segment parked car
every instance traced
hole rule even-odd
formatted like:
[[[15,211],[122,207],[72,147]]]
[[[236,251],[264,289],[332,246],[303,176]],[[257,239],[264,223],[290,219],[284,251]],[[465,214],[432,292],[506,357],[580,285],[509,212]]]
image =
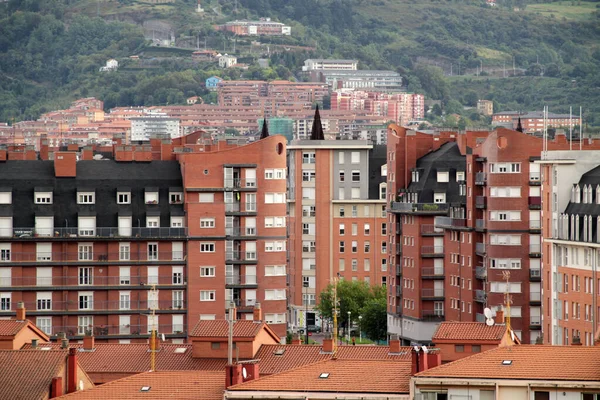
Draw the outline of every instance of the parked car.
[[[317,325],[308,325],[308,332],[311,333],[321,333],[321,327]],[[303,334],[305,331],[305,327],[302,327],[298,328],[298,333]]]

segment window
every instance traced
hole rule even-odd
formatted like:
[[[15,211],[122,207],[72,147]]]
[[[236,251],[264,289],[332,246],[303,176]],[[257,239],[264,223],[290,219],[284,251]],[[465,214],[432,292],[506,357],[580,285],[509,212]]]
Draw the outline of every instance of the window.
[[[94,236],[96,227],[96,217],[78,217],[78,232],[79,236]]]
[[[386,234],[387,236],[387,225],[386,223],[382,223],[381,226],[381,234],[385,236]]]
[[[438,171],[437,174],[437,182],[441,183],[445,183],[449,182],[449,172],[447,171]]]
[[[172,300],[173,308],[182,308],[184,300],[183,299],[183,293],[185,292],[178,290],[174,291],[172,291]]]
[[[274,242],[265,242],[265,251],[268,252],[278,252],[285,251],[286,247],[286,242],[284,241],[276,241]],[[245,244],[248,245],[248,244],[249,243]]]
[[[215,244],[213,243],[200,243],[200,252],[215,252]]]
[[[0,204],[11,204],[12,202],[12,192],[8,191],[0,191]]]
[[[383,254],[387,253],[387,244],[386,242],[382,242],[381,245],[381,253]]]
[[[370,251],[370,243],[369,241],[365,241],[364,246],[364,253],[369,253]]]
[[[37,310],[51,310],[52,308],[52,292],[37,292],[36,294],[37,306]]]
[[[93,267],[80,267],[78,273],[78,278],[79,276],[78,283],[80,285],[92,285],[93,283]]]
[[[472,349],[472,353],[480,353],[481,351],[481,345],[472,345],[471,348]]]
[[[5,293],[0,293],[0,310],[5,311],[7,311],[11,310],[11,295],[10,291]]]
[[[316,209],[315,206],[303,206],[302,209],[302,216],[305,217],[315,217],[316,213]]]
[[[174,228],[182,228],[184,223],[184,217],[180,216],[171,216],[170,219],[171,227]]]
[[[285,300],[286,298],[286,290],[284,289],[265,289],[265,300]]]
[[[455,352],[459,353],[463,353],[464,351],[464,345],[455,345]]]
[[[273,266],[265,266],[265,276],[285,276],[286,274],[286,266],[284,265],[275,265]]]
[[[521,235],[507,235],[491,234],[490,237],[490,244],[493,245],[521,245]]]
[[[130,260],[130,243],[122,242],[119,245],[119,260],[122,261],[126,261]]]
[[[520,221],[521,219],[521,211],[490,211],[490,220],[495,221]]]
[[[366,236],[370,235],[370,224],[366,223],[364,225],[364,235]]]
[[[360,163],[360,152],[353,152],[355,151],[351,152],[351,162],[352,164],[356,164]]]
[[[342,151],[341,150],[338,154],[338,163],[340,164],[344,164],[345,160],[345,153]]]
[[[35,204],[52,204],[53,202],[53,193],[51,192],[37,192],[33,195],[35,195],[35,201],[34,199]]]
[[[303,258],[302,261],[302,269],[305,270],[315,270],[316,268],[316,260],[313,258]]]
[[[315,252],[316,250],[316,242],[314,241],[305,241],[301,242],[303,243],[302,251],[305,252]]]
[[[35,216],[35,232],[38,236],[42,236],[49,237],[54,235],[54,217],[45,217]]]
[[[314,182],[315,180],[316,175],[315,171],[303,171],[302,174],[302,178],[303,182]]]
[[[302,157],[302,163],[305,164],[315,164],[315,156],[316,158],[315,152],[303,152]]]
[[[357,217],[358,215],[358,206],[354,205],[352,205],[351,212],[352,217]]]
[[[11,244],[9,243],[4,243],[0,244],[0,261],[11,261]]]
[[[339,209],[339,217],[345,217],[345,211],[344,207],[340,206]]]
[[[265,322],[268,324],[282,324],[286,323],[286,315],[283,313],[266,313],[265,316]]]
[[[148,243],[147,246],[147,257],[148,261],[157,261],[159,257],[158,248],[158,243]]]
[[[184,316],[182,315],[173,315],[172,318],[172,332],[175,333],[182,333],[183,331],[183,326]]]
[[[245,196],[245,211],[248,212],[256,212],[257,208],[257,201],[256,194],[254,193],[246,193]]]
[[[52,336],[52,317],[37,317],[36,320],[36,326],[40,329],[46,334],[50,336],[51,334]]]
[[[457,182],[465,181],[465,172],[463,171],[457,171],[456,174],[456,178]]]
[[[345,180],[345,173],[344,171],[340,171],[339,174],[339,180],[340,182],[344,182]]]
[[[148,284],[152,285],[153,284],[158,284],[159,282],[159,274],[158,269],[160,269],[156,266],[148,266],[147,269],[147,274]]]
[[[3,267],[5,268],[0,268],[0,286],[4,286],[4,287],[8,286],[12,286],[12,272],[10,267]]]
[[[351,174],[352,180],[352,182],[360,182],[360,171],[356,170],[353,170]]]
[[[181,266],[173,266],[172,269],[172,283],[175,285],[179,285],[183,284],[184,280],[183,279],[183,267]]]
[[[356,223],[352,223],[351,228],[352,226],[352,236],[356,236],[358,233],[358,224]]]
[[[303,223],[302,226],[302,234],[305,235],[315,235],[315,226],[317,226],[313,223]]]
[[[160,217],[156,216],[152,216],[154,217],[146,217],[146,227],[151,228],[155,228],[160,227]]]
[[[351,199],[360,199],[361,195],[360,188],[351,188]]]
[[[87,332],[92,330],[93,326],[93,316],[79,316],[78,319],[78,335],[85,335],[86,333]]]
[[[215,277],[215,267],[213,266],[209,267],[200,267],[200,276],[203,277]]]
[[[339,244],[339,251],[340,253],[344,253],[345,251],[345,243],[344,241],[340,241]]]
[[[381,200],[385,200],[387,196],[387,184],[384,182],[379,184],[379,199]]]
[[[345,232],[345,225],[343,224],[339,224],[339,234],[340,236],[344,236]]]
[[[508,290],[508,293],[521,293],[521,283],[517,282],[509,282],[508,287],[506,282],[491,282],[490,285],[490,291],[494,293],[506,293]]]
[[[521,197],[521,188],[519,187],[490,187],[490,196],[493,197],[508,197],[512,198]]]
[[[93,192],[78,192],[77,197],[77,204],[94,204],[95,202],[95,193]]]
[[[351,249],[352,253],[357,253],[358,249],[358,242],[356,241],[352,241],[352,244]]]
[[[129,310],[131,305],[131,295],[129,291],[125,292],[121,291],[119,294],[119,309],[122,310]]]
[[[149,190],[147,189],[144,194],[145,204],[158,204],[159,200],[159,194],[158,190]]]
[[[117,192],[117,204],[130,204],[131,202],[131,194],[128,192]]]
[[[519,259],[512,259],[506,258],[504,259],[491,259],[490,262],[490,268],[497,269],[521,269],[521,260]]]
[[[170,204],[182,204],[183,202],[183,193],[181,192],[170,192],[169,194],[169,198]]]
[[[52,284],[52,267],[37,267],[36,270],[36,285],[39,286],[51,286]]]
[[[314,200],[315,198],[315,188],[311,188],[303,187],[302,190],[302,198],[305,199],[310,200]]]
[[[129,285],[131,284],[130,273],[130,267],[119,267],[119,277],[120,285]]]
[[[351,267],[353,272],[359,271],[358,270],[358,260],[356,259],[352,259],[351,262]]]
[[[203,218],[201,219],[200,220],[200,228],[214,228],[215,226],[215,219],[213,218]]]
[[[265,196],[265,204],[281,204],[285,203],[286,199],[286,197],[285,193],[266,193]],[[304,194],[304,189],[308,189],[307,188],[303,188],[303,192]],[[312,188],[313,190],[313,194],[314,192],[314,188]]]
[[[78,293],[79,303],[79,310],[92,310],[93,308],[93,292],[80,292]]]
[[[202,203],[214,203],[214,193],[200,193],[199,196],[199,202]]]
[[[201,290],[200,293],[200,301],[215,301],[216,299],[216,292],[213,290]]]
[[[438,193],[434,193],[434,203],[446,203],[446,193],[444,192],[436,192]]]

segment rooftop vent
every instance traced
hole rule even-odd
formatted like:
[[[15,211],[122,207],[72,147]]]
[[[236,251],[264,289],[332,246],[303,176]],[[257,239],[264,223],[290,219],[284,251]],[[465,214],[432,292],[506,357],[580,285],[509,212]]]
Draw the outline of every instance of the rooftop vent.
[[[502,363],[502,365],[512,365],[512,360],[503,360]]]
[[[321,373],[319,377],[321,379],[327,379],[329,377],[330,373],[324,372],[325,373]]]
[[[280,349],[278,349],[273,352],[274,355],[280,356],[284,354],[286,349],[284,348]]]
[[[141,387],[140,391],[142,392],[146,392],[150,391],[151,387],[149,386],[145,386]]]

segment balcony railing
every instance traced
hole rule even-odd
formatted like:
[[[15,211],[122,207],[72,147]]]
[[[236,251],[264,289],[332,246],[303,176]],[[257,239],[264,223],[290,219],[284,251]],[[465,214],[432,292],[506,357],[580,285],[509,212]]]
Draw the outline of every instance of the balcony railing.
[[[462,228],[466,227],[466,219],[461,218],[441,217],[436,217],[435,220],[435,226],[441,228]]]
[[[240,188],[249,189],[253,189],[257,188],[257,178],[241,178],[243,179],[235,178],[226,178],[224,181],[224,188],[229,188],[236,189]]]
[[[530,220],[529,223],[529,228],[532,229],[538,230],[541,229],[541,221],[539,220]]]
[[[446,213],[450,206],[446,203],[414,203],[392,202],[391,205],[391,212],[399,212],[408,213],[412,212],[419,213]]]
[[[187,258],[184,253],[180,251],[146,251],[125,253],[123,252],[104,252],[100,251],[92,252],[87,251],[75,252],[61,252],[41,253],[33,251],[31,252],[11,252],[9,257],[2,258],[0,264],[9,262],[14,263],[38,263],[42,264],[47,263],[73,262],[84,263],[113,262],[118,262],[125,265],[131,262],[183,261]]]
[[[475,301],[483,303],[485,302],[487,297],[485,291],[483,290],[476,290],[475,293]]]
[[[533,326],[540,326],[541,324],[541,317],[539,316],[530,316],[530,325]]]
[[[58,314],[64,312],[75,312],[79,314],[84,314],[89,313],[98,314],[98,312],[131,311],[141,311],[146,312],[149,310],[186,310],[186,302],[183,300],[160,300],[156,301],[150,300],[134,300],[132,299],[124,301],[118,300],[89,300],[82,301],[76,299],[65,301],[46,301],[42,300],[32,301],[25,301],[24,305],[28,312],[35,314],[43,313],[49,315]],[[12,310],[1,310],[0,313],[8,312]],[[16,311],[16,302],[13,307]]]
[[[46,228],[19,227],[15,228],[0,228],[0,237],[11,237],[23,239],[34,239],[42,237],[71,238],[121,238],[119,237],[157,238],[168,237],[183,238],[187,237],[188,233],[187,228],[179,227],[98,227],[86,229],[75,227],[62,227]]]
[[[227,284],[225,285],[257,285],[257,276],[255,275],[243,275],[235,274],[233,275],[226,275],[225,279],[226,279],[225,283]]]
[[[444,297],[444,289],[442,288],[439,288],[435,289],[422,289],[421,294],[422,298],[440,298]]]
[[[483,266],[477,266],[476,269],[475,274],[477,279],[485,280],[487,277],[487,268]]]
[[[476,229],[480,229],[481,230],[486,229],[486,221],[483,219],[477,219],[476,222]]]
[[[398,285],[396,286],[394,287],[396,287],[395,291],[396,296],[402,296],[402,286]]]
[[[475,184],[478,185],[485,185],[487,181],[487,174],[484,172],[477,172],[475,175]]]
[[[486,244],[484,243],[479,242],[477,243],[476,244],[476,253],[485,254],[486,252]]]
[[[422,313],[422,318],[425,320],[433,321],[434,320],[443,320],[444,318],[444,311],[442,310],[423,310]]]
[[[530,172],[529,176],[529,180],[530,184],[536,185],[540,185],[541,183],[541,175],[539,172],[533,173]]]
[[[435,227],[437,226],[433,224],[423,224],[425,225],[421,225],[421,234],[424,235],[443,235],[444,233],[443,229]],[[436,217],[436,222],[438,218],[444,218],[442,217]]]
[[[225,234],[228,236],[249,236],[251,237],[256,236],[256,231],[257,233],[256,227],[226,227],[225,230]]]
[[[59,325],[53,325],[46,332],[49,336],[54,336],[61,332],[65,333],[69,339],[79,336],[85,335],[86,331],[90,331],[98,338],[103,338],[103,336],[115,336],[122,335],[146,337],[150,337],[150,331],[148,325],[132,324],[124,325],[101,325],[85,326],[69,325],[65,326]],[[172,335],[185,335],[187,332],[187,324],[179,324],[171,325],[161,324],[156,327],[159,334]],[[45,347],[41,343],[38,347]]]
[[[225,256],[226,260],[241,261],[256,261],[257,259],[257,252],[253,251],[226,251],[226,255]]]
[[[233,303],[238,310],[239,311],[249,310],[253,309],[256,304],[257,300],[255,299],[231,299],[225,301],[225,308],[229,308],[232,303]],[[285,302],[285,297],[284,299],[280,299]]]
[[[485,209],[487,205],[487,198],[484,196],[476,196],[476,208],[480,208]]]
[[[529,247],[529,253],[532,254],[537,254],[541,253],[541,245],[539,244],[530,244]]]
[[[533,302],[541,302],[541,293],[539,292],[532,292],[534,291],[530,292],[530,301]]]
[[[241,207],[242,203],[237,202],[233,202],[231,203],[225,203],[225,212],[256,212],[257,210],[257,206],[255,202],[250,202],[244,203],[244,207]]]
[[[442,246],[422,246],[421,249],[421,254],[424,256],[432,255],[433,256],[443,256],[444,254],[444,247]]]
[[[421,269],[421,273],[422,277],[444,277],[444,268],[442,267],[425,267]]]
[[[529,196],[528,199],[529,208],[532,209],[541,209],[541,196]]]
[[[402,266],[400,265],[396,265],[396,274],[397,276],[401,276],[402,274]]]
[[[140,276],[104,276],[98,275],[81,277],[74,275],[69,276],[62,276],[42,277],[28,276],[22,277],[0,278],[0,287],[53,287],[58,287],[71,286],[84,290],[91,286],[120,286],[124,287],[131,286],[160,285],[185,285],[188,278],[178,275]]]

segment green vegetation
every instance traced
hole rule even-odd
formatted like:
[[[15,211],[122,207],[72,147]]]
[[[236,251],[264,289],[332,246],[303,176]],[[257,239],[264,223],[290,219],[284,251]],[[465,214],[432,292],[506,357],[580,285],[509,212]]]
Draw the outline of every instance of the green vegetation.
[[[596,12],[599,11],[597,7],[599,3],[594,1],[564,1],[538,4],[531,4],[527,6],[525,10],[529,12],[539,13],[545,17],[556,18],[564,18],[575,21],[589,21],[597,18]]]
[[[346,281],[344,280],[339,282],[337,286],[338,308],[339,312],[338,317],[338,330],[343,327],[347,329],[348,323],[348,311],[354,324],[360,320],[360,326],[362,330],[363,336],[374,341],[381,340],[385,340],[387,332],[387,313],[386,292],[385,287],[379,286],[371,286],[363,281]],[[333,285],[329,285],[319,296],[319,302],[316,308],[324,319],[333,319]],[[363,319],[358,319],[360,315]]]

